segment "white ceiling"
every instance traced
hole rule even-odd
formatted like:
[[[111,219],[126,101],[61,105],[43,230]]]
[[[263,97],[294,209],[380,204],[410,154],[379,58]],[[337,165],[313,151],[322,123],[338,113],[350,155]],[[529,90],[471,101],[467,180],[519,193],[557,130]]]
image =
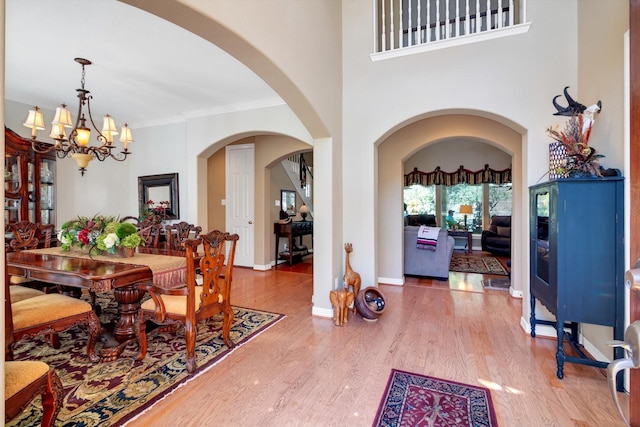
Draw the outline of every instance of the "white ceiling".
[[[6,0],[5,71],[5,99],[53,110],[63,102],[67,104],[75,120],[78,104],[75,90],[80,87],[81,67],[73,58],[81,57],[91,60],[93,64],[86,67],[85,88],[93,94],[92,112],[97,125],[104,114],[111,113],[119,127],[126,121],[133,128],[178,122],[188,118],[283,103],[276,93],[250,70],[217,47],[180,27],[131,6],[112,0]],[[47,127],[52,118],[45,115]]]

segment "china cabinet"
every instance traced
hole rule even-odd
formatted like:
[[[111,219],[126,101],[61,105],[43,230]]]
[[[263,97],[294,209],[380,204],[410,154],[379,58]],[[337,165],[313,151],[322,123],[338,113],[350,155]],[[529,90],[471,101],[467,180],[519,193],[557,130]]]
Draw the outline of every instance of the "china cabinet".
[[[604,177],[600,178],[559,179],[530,187],[530,274],[531,336],[535,337],[536,324],[552,325],[556,330],[557,336],[556,358],[558,378],[564,378],[563,366],[566,362],[606,368],[608,363],[594,360],[583,351],[578,339],[580,323],[613,327],[613,339],[622,340],[624,332],[624,177]],[[536,319],[536,304],[537,300],[555,316],[555,322]],[[564,341],[572,346],[578,356],[566,355],[563,345]],[[623,356],[621,349],[616,349],[613,354],[616,359]]]
[[[5,166],[4,171],[5,193],[5,224],[20,221],[28,221],[43,224],[55,224],[55,189],[56,158],[54,153],[41,154],[33,151],[30,140],[23,138],[8,128],[5,128]]]

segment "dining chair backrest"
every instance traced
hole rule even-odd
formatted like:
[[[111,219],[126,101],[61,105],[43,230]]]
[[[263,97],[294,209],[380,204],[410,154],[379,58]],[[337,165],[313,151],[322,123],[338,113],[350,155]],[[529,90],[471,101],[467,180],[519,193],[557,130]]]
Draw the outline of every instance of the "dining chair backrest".
[[[144,221],[139,224],[138,231],[138,235],[142,238],[145,243],[145,247],[152,248],[159,248],[160,238],[162,230],[162,224],[158,223],[148,222]]]
[[[28,249],[35,249],[39,247],[48,248],[51,246],[52,236],[55,226],[52,224],[40,225],[40,224],[27,221],[19,221],[21,222],[10,223],[6,225],[5,230],[13,234],[13,238],[8,242],[7,249],[10,251],[18,251]]]
[[[167,237],[168,248],[175,250],[184,250],[183,243],[188,239],[196,239],[200,234],[203,228],[183,221],[182,222],[166,225],[165,229]]]

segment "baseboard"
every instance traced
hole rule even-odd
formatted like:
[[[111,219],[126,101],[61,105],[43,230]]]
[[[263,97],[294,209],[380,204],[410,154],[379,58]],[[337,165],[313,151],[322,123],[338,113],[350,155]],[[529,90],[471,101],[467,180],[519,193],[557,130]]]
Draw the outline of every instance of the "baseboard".
[[[314,306],[312,308],[312,315],[322,317],[329,318],[333,318],[333,309],[322,308]]]
[[[269,264],[263,265],[255,265],[253,266],[253,270],[260,271],[266,271],[271,270],[274,264],[272,263]]]
[[[401,279],[395,278],[379,277],[378,279],[378,283],[386,284],[390,285],[403,286],[405,281],[403,276]]]

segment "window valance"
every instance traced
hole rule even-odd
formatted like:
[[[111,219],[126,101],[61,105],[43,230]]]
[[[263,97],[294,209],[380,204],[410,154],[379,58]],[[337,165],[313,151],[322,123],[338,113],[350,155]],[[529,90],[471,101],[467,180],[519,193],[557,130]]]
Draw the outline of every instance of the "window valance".
[[[512,171],[511,167],[503,170],[497,170],[490,168],[488,164],[485,164],[484,168],[477,171],[466,170],[462,164],[456,172],[445,172],[441,170],[439,166],[432,172],[424,172],[420,171],[416,168],[410,173],[405,175],[404,185],[409,186],[417,184],[425,186],[436,185],[452,186],[459,184],[466,184],[475,185],[484,183],[503,184],[512,182]]]

